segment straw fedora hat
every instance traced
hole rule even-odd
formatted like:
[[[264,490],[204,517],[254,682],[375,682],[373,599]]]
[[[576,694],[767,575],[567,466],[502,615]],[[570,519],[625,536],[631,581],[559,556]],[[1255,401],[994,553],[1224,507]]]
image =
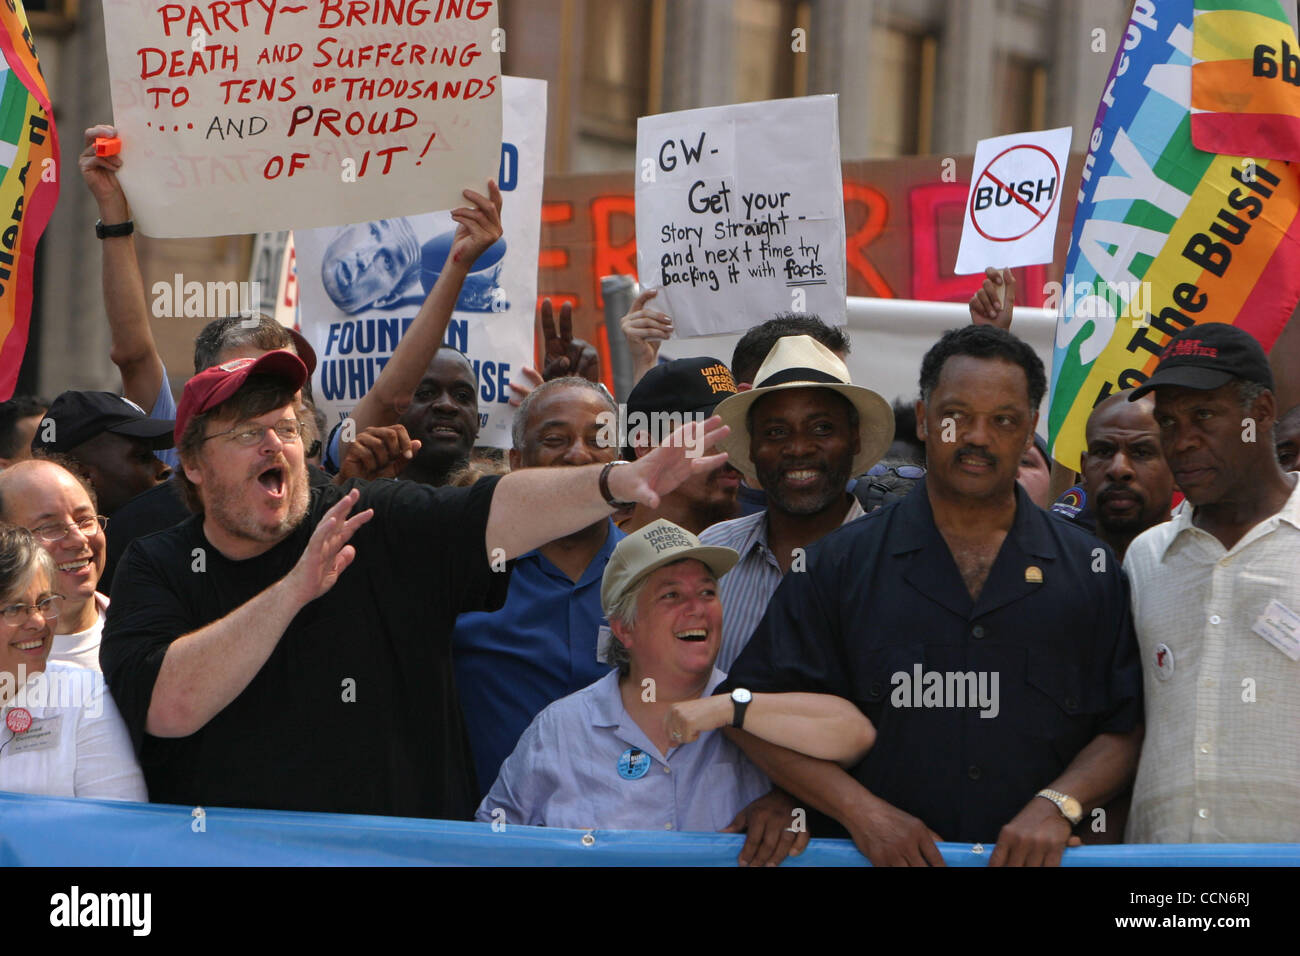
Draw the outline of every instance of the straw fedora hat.
[[[841,359],[819,342],[806,334],[779,338],[756,373],[754,388],[729,397],[719,404],[715,411],[731,429],[730,434],[718,446],[729,454],[729,463],[743,474],[751,486],[758,487],[758,479],[750,454],[750,436],[748,428],[748,414],[753,403],[774,392],[787,389],[813,387],[830,389],[844,396],[858,412],[860,449],[853,461],[850,475],[862,474],[883,457],[893,440],[895,426],[892,407],[880,394],[868,388],[852,384],[847,368]]]

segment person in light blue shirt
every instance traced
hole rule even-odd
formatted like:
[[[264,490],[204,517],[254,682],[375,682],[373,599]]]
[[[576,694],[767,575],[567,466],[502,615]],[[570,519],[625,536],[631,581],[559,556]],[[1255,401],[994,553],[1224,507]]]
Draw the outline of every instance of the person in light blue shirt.
[[[547,707],[527,729],[476,813],[478,821],[567,828],[711,831],[751,829],[760,818],[746,815],[754,803],[767,798],[772,784],[719,729],[729,724],[809,755],[844,762],[862,759],[875,737],[869,721],[848,701],[821,695],[749,695],[739,689],[730,697],[708,695],[726,676],[713,666],[721,637],[721,613],[716,581],[736,563],[738,555],[729,549],[702,546],[692,533],[661,518],[628,536],[615,549],[602,579],[601,599],[613,634],[607,655],[618,668],[591,685]],[[807,835],[790,829],[796,819],[792,800],[785,805],[780,851],[771,864],[806,844]]]

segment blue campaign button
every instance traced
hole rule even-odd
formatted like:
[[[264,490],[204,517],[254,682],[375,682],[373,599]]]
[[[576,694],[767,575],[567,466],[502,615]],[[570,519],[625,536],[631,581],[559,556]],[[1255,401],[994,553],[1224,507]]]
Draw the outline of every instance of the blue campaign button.
[[[634,780],[642,778],[648,773],[652,760],[648,754],[636,748],[628,748],[619,758],[617,767],[620,777],[627,780]]]

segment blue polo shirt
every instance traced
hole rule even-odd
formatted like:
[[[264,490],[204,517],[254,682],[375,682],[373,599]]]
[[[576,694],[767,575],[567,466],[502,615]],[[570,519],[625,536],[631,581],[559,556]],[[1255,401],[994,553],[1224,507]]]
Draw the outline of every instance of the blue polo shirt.
[[[525,729],[546,706],[593,683],[611,670],[596,658],[597,634],[606,622],[600,604],[601,577],[615,546],[626,535],[610,521],[606,541],[576,584],[536,549],[515,560],[505,604],[499,611],[466,613],[459,616],[452,636],[456,682],[477,771],[480,796],[486,793]]]
[[[1141,669],[1130,610],[1128,581],[1114,553],[1098,539],[1036,507],[1018,484],[1016,515],[977,600],[972,601],[952,554],[934,521],[924,479],[904,498],[833,532],[809,548],[806,572],[785,574],[753,636],[717,692],[743,687],[756,692],[806,691],[833,694],[852,701],[874,724],[878,739],[866,758],[849,772],[873,794],[920,819],[946,841],[989,842],[1100,733],[1134,730],[1142,718]]]

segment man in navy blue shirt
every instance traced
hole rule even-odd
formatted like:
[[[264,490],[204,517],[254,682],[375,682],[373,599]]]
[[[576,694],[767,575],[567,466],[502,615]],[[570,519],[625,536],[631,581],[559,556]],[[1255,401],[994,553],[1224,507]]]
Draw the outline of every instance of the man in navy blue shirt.
[[[504,760],[514,749],[523,731],[547,705],[596,681],[610,671],[609,665],[596,660],[597,635],[605,621],[600,602],[601,579],[615,544],[625,536],[608,518],[516,558],[505,604],[497,611],[460,614],[453,635],[455,674],[476,769],[480,799],[491,787]],[[522,468],[587,465],[615,460],[619,452],[617,443],[601,442],[601,413],[618,414],[608,394],[585,378],[567,377],[545,382],[526,397],[515,415],[510,461],[512,472]]]
[[[1112,551],[1096,539],[1037,508],[1015,480],[1019,462],[1032,437],[1046,383],[1042,364],[1027,345],[1000,328],[971,326],[947,333],[922,361],[918,427],[927,449],[927,476],[907,497],[826,536],[810,549],[807,572],[786,575],[749,644],[717,691],[803,691],[836,694],[855,702],[878,729],[877,744],[861,764],[846,771],[730,730],[746,752],[778,785],[838,821],[873,864],[940,865],[937,841],[997,842],[990,864],[1055,864],[1084,816],[1119,791],[1133,776],[1141,738],[1141,678],[1125,577]]]

